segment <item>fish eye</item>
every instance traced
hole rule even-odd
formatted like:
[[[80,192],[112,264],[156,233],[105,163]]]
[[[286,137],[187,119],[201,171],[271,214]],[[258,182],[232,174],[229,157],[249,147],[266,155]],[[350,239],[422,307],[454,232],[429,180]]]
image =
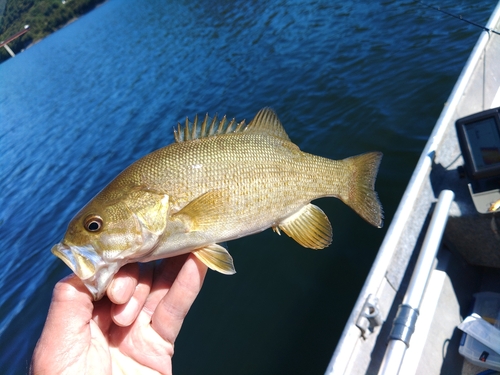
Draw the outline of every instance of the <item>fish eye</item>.
[[[97,232],[102,228],[103,222],[102,218],[96,215],[91,215],[86,218],[84,222],[84,226],[87,231],[92,232]]]

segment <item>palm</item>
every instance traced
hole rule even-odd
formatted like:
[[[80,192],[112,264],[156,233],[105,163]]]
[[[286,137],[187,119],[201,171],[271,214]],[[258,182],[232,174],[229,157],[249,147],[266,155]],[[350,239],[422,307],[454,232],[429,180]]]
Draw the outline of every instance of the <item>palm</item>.
[[[80,346],[81,354],[71,368],[65,368],[69,373],[92,374],[154,374],[167,373],[171,371],[171,356],[173,352],[173,346],[164,342],[158,337],[158,345],[151,345],[151,337],[159,336],[152,328],[150,324],[150,317],[142,311],[136,321],[127,327],[120,327],[109,319],[103,319],[102,315],[98,318],[99,324],[94,320],[89,321],[87,336],[88,343]],[[109,311],[110,303],[108,299],[106,303]],[[157,371],[152,369],[162,370]]]

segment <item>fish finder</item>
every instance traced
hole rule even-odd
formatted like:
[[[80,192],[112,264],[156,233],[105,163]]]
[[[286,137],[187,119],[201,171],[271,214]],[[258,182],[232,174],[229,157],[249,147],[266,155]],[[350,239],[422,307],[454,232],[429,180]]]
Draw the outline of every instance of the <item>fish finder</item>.
[[[457,120],[456,123],[456,129],[460,147],[464,161],[464,168],[467,176],[470,182],[469,187],[477,211],[482,213],[491,212],[489,208],[493,202],[488,202],[498,195],[500,187],[500,107],[477,113]]]
[[[499,107],[465,117],[456,121],[456,128],[460,146],[465,163],[465,167],[468,177],[475,180],[494,177],[500,177],[500,107]]]

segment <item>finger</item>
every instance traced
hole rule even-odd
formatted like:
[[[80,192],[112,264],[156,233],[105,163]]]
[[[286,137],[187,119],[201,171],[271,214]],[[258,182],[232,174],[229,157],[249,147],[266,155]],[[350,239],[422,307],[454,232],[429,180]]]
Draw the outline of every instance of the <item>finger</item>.
[[[154,263],[148,263],[140,267],[138,280],[132,295],[126,303],[118,305],[114,303],[111,308],[111,315],[114,322],[118,325],[123,327],[128,326],[134,322],[145,303],[150,293],[153,277],[154,267]]]
[[[186,254],[163,260],[160,264],[156,266],[154,275],[153,284],[150,295],[148,297],[144,307],[145,312],[151,317],[156,309],[156,308],[161,300],[168,292],[177,276],[187,259],[189,254]]]
[[[173,341],[178,333],[168,335],[159,329],[155,325],[171,324],[169,322],[157,320],[157,312],[161,309],[163,300],[173,292],[177,294],[176,287],[179,279],[186,280],[198,279],[198,292],[206,272],[206,266],[186,255],[162,261],[155,269],[155,277],[150,295],[145,305],[132,325],[128,340],[116,336],[121,351],[134,360],[161,373],[171,373],[171,358],[173,354]],[[174,331],[178,332],[180,327],[173,327]],[[157,309],[154,313],[150,311],[153,307]],[[194,267],[196,277],[192,277]],[[188,297],[189,300],[196,297]],[[199,273],[197,267],[201,268]]]
[[[125,356],[136,362],[161,374],[172,374],[171,361],[173,354],[173,345],[163,339],[151,326],[151,316],[147,314],[143,309],[137,318],[130,327],[119,331],[112,337],[113,341],[110,346],[111,352],[116,348]]]
[[[186,315],[201,289],[208,268],[191,253],[178,274],[178,275],[167,294],[159,303],[152,317],[152,328],[165,340],[173,344],[179,332]]]
[[[124,266],[117,272],[107,290],[107,294],[109,298],[113,303],[118,304],[122,304],[128,302],[134,293],[137,285],[139,281],[139,265],[136,263],[131,263]]]

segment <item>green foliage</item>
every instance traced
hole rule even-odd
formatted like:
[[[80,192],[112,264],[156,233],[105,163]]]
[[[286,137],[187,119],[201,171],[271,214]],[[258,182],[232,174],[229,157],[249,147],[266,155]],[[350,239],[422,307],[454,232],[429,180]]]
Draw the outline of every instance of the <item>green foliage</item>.
[[[25,25],[29,25],[30,29],[26,34],[9,43],[9,47],[16,53],[36,42],[53,32],[59,29],[77,17],[93,9],[106,0],[66,0],[64,3],[60,0],[7,0],[5,8],[4,14],[0,21],[0,41],[5,40],[18,32],[23,30]],[[0,48],[0,63],[10,57],[10,56],[4,48]]]

